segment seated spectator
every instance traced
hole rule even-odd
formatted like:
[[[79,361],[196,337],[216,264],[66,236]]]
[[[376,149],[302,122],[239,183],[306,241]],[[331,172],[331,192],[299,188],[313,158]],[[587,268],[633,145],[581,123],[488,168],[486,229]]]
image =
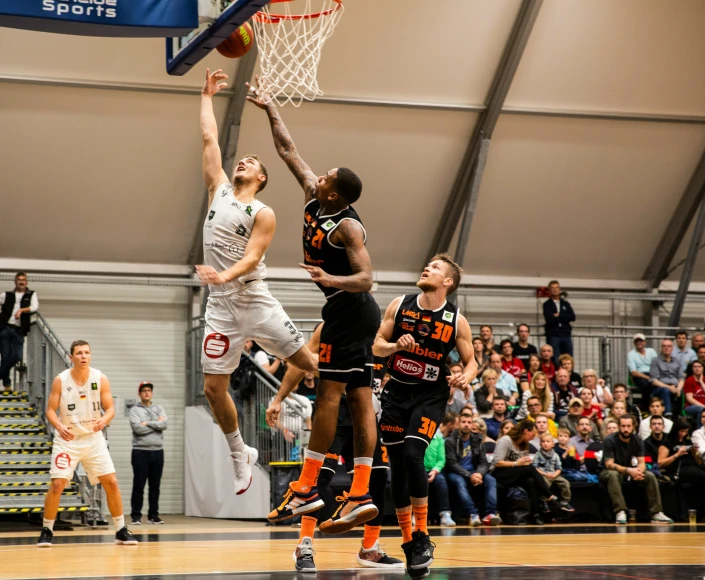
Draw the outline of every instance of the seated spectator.
[[[572,437],[578,434],[577,428],[579,419],[583,416],[583,401],[576,397],[570,400],[568,411],[568,414],[561,418],[559,422],[559,426],[568,430]]]
[[[584,416],[579,418],[577,428],[577,435],[574,436],[569,440],[569,444],[575,448],[579,457],[584,457],[587,449],[595,440],[593,436],[593,422],[587,417]]]
[[[643,419],[640,425],[638,433],[642,440],[646,439],[651,435],[650,422],[651,416],[664,416],[664,406],[662,400],[658,397],[651,397],[649,408],[651,415]],[[670,419],[664,417],[664,433],[670,433],[673,423]]]
[[[655,414],[650,419],[651,434],[648,438],[644,440],[645,454],[645,462],[648,464],[658,464],[659,448],[665,442],[666,438],[664,431],[664,418]]]
[[[548,429],[551,434],[555,436],[557,433],[558,426],[552,419],[548,418],[548,415],[541,412],[541,404],[537,397],[529,397],[527,402],[528,414],[526,419],[533,421],[534,423],[542,416],[546,417],[548,422]]]
[[[310,401],[307,397],[297,393],[298,384],[286,399],[282,400],[281,411],[276,421],[275,426],[282,434],[286,442],[292,445],[289,457],[282,460],[289,461],[300,461],[300,447],[294,443],[302,439],[304,434],[304,430],[311,430],[312,405]],[[272,398],[268,404],[272,404]]]
[[[551,345],[546,344],[541,347],[540,352],[541,370],[548,378],[549,382],[553,382],[556,372],[556,368],[554,364],[553,357],[554,351]]]
[[[568,407],[571,400],[578,397],[578,391],[570,385],[570,378],[568,372],[564,369],[559,369],[556,373],[555,378],[555,382],[552,387],[554,398],[554,410],[556,418],[559,420],[568,413]]]
[[[493,368],[487,368],[482,375],[482,386],[474,392],[478,413],[480,416],[489,415],[494,398],[498,396],[506,399],[509,395],[497,387],[497,382],[498,374]]]
[[[261,348],[254,353],[254,361],[263,369],[275,377],[284,362],[283,360],[273,356],[271,356]]]
[[[493,334],[493,330],[492,326],[488,325],[482,325],[480,328],[480,336],[483,342],[484,346],[484,351],[487,356],[489,356],[494,353],[500,354],[500,347],[495,343]]]
[[[691,370],[693,374],[687,378],[684,383],[685,407],[685,412],[697,419],[705,409],[705,380],[704,376],[705,367],[701,361],[697,360],[692,362]]]
[[[482,435],[482,440],[483,444],[490,442],[494,443],[496,441],[489,437],[487,433],[487,427],[486,423],[484,419],[479,417],[473,417],[472,422],[471,428],[471,432]]]
[[[471,385],[466,383],[463,388],[456,387],[455,394],[455,399],[461,402],[463,406],[469,404],[474,405],[474,393]],[[452,375],[458,375],[462,374],[464,368],[461,362],[457,362],[449,365],[449,369]]]
[[[300,395],[307,397],[312,404],[316,403],[315,402],[316,396],[316,390],[318,381],[312,373],[306,373],[303,378],[299,384],[297,391]]]
[[[600,480],[606,484],[616,519],[616,524],[625,524],[627,520],[626,514],[627,506],[623,496],[622,487],[624,481],[627,477],[641,487],[645,488],[651,523],[673,523],[673,521],[663,513],[658,482],[654,474],[646,470],[644,442],[634,434],[635,420],[629,415],[625,415],[620,420],[618,433],[609,436],[605,441],[601,465]],[[633,466],[633,459],[636,458],[637,466]]]
[[[449,394],[448,398],[446,402],[446,413],[455,413],[460,414],[465,406],[465,403],[460,400],[456,397],[456,388],[451,385],[449,390]]]
[[[702,332],[698,332],[692,336],[691,343],[691,347],[694,352],[698,353],[698,348],[705,345],[705,336]]]
[[[508,406],[515,406],[519,395],[519,391],[516,379],[511,375],[502,369],[502,357],[498,354],[495,353],[490,356],[489,368],[495,370],[498,378],[496,386],[498,390],[502,390],[508,398]]]
[[[680,366],[680,363],[672,358],[673,342],[669,339],[663,339],[661,347],[661,354],[652,360],[649,375],[652,388],[652,395],[662,397],[665,409],[664,416],[668,418],[672,417],[672,399],[680,396],[684,383],[684,373]]]
[[[620,401],[624,403],[627,412],[635,417],[636,425],[639,425],[641,421],[641,414],[640,410],[636,405],[630,404],[628,397],[629,397],[629,392],[626,385],[622,383],[616,383],[613,388],[613,396],[614,402]]]
[[[603,439],[609,435],[618,432],[618,420],[614,418],[610,417],[604,421],[603,426]]]
[[[626,405],[623,401],[615,401],[612,406],[609,413],[605,419],[602,426],[602,433],[604,434],[606,429],[605,424],[608,420],[614,422],[618,425],[619,418],[627,414]]]
[[[682,370],[684,374],[690,363],[698,359],[696,352],[687,346],[688,338],[688,333],[684,330],[680,330],[675,333],[675,346],[672,353],[673,359],[679,362]]]
[[[513,344],[510,339],[505,339],[500,342],[501,360],[501,369],[513,376],[518,385],[522,376],[525,375],[525,368],[522,362],[513,355]]]
[[[544,479],[548,487],[557,489],[561,499],[558,503],[561,510],[570,513],[576,510],[570,505],[571,497],[571,490],[569,482],[561,476],[562,470],[562,465],[560,457],[554,451],[555,440],[550,433],[544,433],[540,438],[540,449],[533,459],[533,464],[536,468],[538,472]]]
[[[514,420],[510,418],[503,421],[500,426],[499,435],[497,441],[502,437],[509,434],[509,433],[516,424]]]
[[[528,390],[523,392],[520,408],[516,416],[518,421],[527,417],[529,413],[527,405],[529,398],[533,397],[537,398],[541,404],[541,411],[551,418],[555,418],[553,394],[549,386],[547,378],[545,374],[541,372],[537,372],[533,376]]]
[[[583,460],[579,455],[575,447],[570,444],[571,435],[569,430],[561,426],[558,431],[558,442],[554,448],[554,452],[560,457],[562,468],[562,476],[570,482],[583,482],[590,481],[590,478],[586,471]]]
[[[627,365],[632,380],[642,396],[642,400],[647,400],[651,395],[652,387],[649,374],[652,360],[658,356],[656,352],[653,348],[646,348],[646,340],[645,335],[641,333],[636,333],[633,339],[634,349],[629,352],[627,358]]]
[[[692,435],[692,439],[694,447],[696,448],[701,457],[705,456],[705,411],[703,411],[699,417],[700,423],[700,427],[695,430]]]
[[[530,383],[533,376],[535,374],[538,372],[542,372],[541,369],[541,360],[538,355],[532,353],[529,357],[526,375],[526,382]]]
[[[521,421],[510,430],[508,434],[500,438],[496,445],[493,461],[490,470],[497,482],[506,487],[521,486],[529,496],[531,503],[532,519],[534,524],[543,525],[541,504],[545,501],[555,502],[558,498],[553,495],[546,483],[532,463],[532,459],[529,454],[529,443],[535,436],[536,431],[535,424],[531,421],[526,419]]]
[[[554,438],[554,442],[557,442],[556,436],[558,429],[556,424],[551,421],[552,425],[549,426],[549,417],[542,413],[536,417],[534,421],[537,431],[537,436],[529,443],[538,451],[541,447],[541,437],[545,434],[549,434]]]
[[[445,442],[445,448],[448,476],[451,485],[457,493],[463,508],[472,526],[482,525],[495,526],[501,524],[501,519],[497,514],[497,505],[496,482],[493,476],[489,474],[489,468],[480,433],[472,433],[472,419],[462,415],[459,428]],[[482,486],[485,496],[485,517],[481,520],[479,516],[479,511],[475,505],[469,490]]]
[[[477,362],[478,370],[477,376],[480,377],[489,364],[489,355],[486,354],[483,340],[479,337],[474,337],[472,341],[473,348],[476,364]]]
[[[684,417],[680,417],[675,420],[673,428],[670,433],[661,444],[658,451],[658,464],[661,471],[666,473],[671,479],[680,483],[687,483],[696,484],[701,486],[705,485],[705,472],[702,468],[702,461],[694,446],[690,436],[690,424]]]
[[[450,413],[446,413],[439,428],[434,435],[426,450],[424,458],[424,465],[428,476],[429,486],[429,490],[435,493],[439,509],[440,525],[446,527],[452,527],[456,525],[452,518],[452,514],[450,505],[447,482],[443,472],[446,462],[444,431],[451,431],[457,419],[457,415]]]
[[[529,368],[528,362],[531,354],[538,355],[538,351],[536,347],[529,343],[530,329],[529,325],[522,323],[517,326],[517,341],[513,346],[513,356],[520,359],[525,369]]]
[[[584,386],[580,393],[580,398],[583,403],[583,416],[588,418],[596,423],[599,429],[602,425],[602,409],[597,405],[593,404],[593,393],[591,389]]]
[[[463,408],[460,415],[467,414],[471,416],[476,416],[479,414],[478,413],[477,409],[470,404],[466,404]]]
[[[593,369],[586,369],[583,373],[583,386],[591,389],[593,396],[593,404],[597,405],[602,408],[609,407],[613,401],[613,397],[608,386],[602,378],[598,378],[596,371]]]
[[[485,419],[488,437],[496,441],[500,436],[500,430],[503,422],[508,419],[513,422],[513,420],[508,416],[506,400],[503,398],[498,396],[494,398],[492,406],[492,415]]]
[[[697,360],[698,360],[705,365],[705,344],[703,344],[694,349],[697,354]],[[686,377],[692,375],[692,361],[688,366],[685,373]],[[703,335],[698,335],[701,336]]]
[[[579,374],[574,370],[574,360],[572,356],[568,354],[562,354],[558,360],[559,364],[559,368],[565,369],[569,374],[569,381],[572,387],[579,390],[582,386],[581,378]]]

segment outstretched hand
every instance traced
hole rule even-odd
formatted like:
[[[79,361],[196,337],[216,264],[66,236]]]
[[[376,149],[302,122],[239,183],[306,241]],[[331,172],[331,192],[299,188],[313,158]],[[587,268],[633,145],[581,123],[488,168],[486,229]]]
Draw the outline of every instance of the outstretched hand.
[[[266,109],[273,104],[273,98],[270,92],[263,89],[261,84],[259,75],[255,75],[255,86],[253,86],[248,82],[246,83],[247,89],[254,94],[246,97],[247,100],[262,109]]]
[[[227,83],[219,82],[227,79],[228,75],[219,69],[211,73],[209,67],[206,70],[206,79],[202,91],[202,96],[213,96],[223,89],[227,87]]]
[[[228,281],[225,277],[211,266],[203,265],[196,265],[196,271],[203,285],[209,284],[214,285],[221,285],[227,283]]]

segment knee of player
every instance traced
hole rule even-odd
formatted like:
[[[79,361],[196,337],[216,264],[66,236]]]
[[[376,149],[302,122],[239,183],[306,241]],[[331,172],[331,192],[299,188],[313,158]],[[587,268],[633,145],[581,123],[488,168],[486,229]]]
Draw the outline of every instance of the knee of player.
[[[50,491],[55,494],[61,494],[65,487],[68,482],[68,480],[61,478],[56,478],[51,480]]]
[[[428,445],[423,441],[409,436],[404,443],[404,461],[408,464],[423,464],[425,453]]]
[[[115,472],[103,477],[99,480],[104,489],[108,492],[114,491],[118,489],[118,484]]]

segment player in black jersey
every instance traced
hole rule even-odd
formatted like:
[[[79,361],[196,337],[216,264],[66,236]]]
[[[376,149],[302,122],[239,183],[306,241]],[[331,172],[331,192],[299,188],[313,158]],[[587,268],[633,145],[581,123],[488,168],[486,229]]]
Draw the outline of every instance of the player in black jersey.
[[[316,523],[325,521],[336,508],[331,491],[328,487],[335,473],[340,457],[344,459],[346,467],[349,473],[353,471],[353,426],[352,419],[345,395],[341,399],[335,438],[328,452],[318,480],[318,490],[326,505],[313,517],[306,515],[302,516],[299,542],[294,553],[296,570],[302,572],[317,572],[313,556],[313,540]],[[372,472],[370,483],[370,493],[380,513],[373,519],[365,523],[362,544],[357,555],[357,561],[361,566],[386,569],[403,568],[403,562],[386,554],[379,544],[385,492],[389,467],[387,453],[378,436],[373,459]],[[268,407],[266,414],[267,421],[270,427],[274,427],[281,410],[281,404],[305,375],[302,371],[290,365],[282,381],[278,392]],[[374,383],[381,385],[385,373],[386,365],[384,359],[375,359]],[[309,350],[314,354],[319,352],[320,338],[323,325],[319,325],[315,330],[308,344]],[[373,394],[374,407],[379,410],[379,399]]]
[[[413,578],[421,578],[429,574],[428,567],[433,560],[433,546],[427,532],[428,480],[424,465],[425,451],[443,417],[451,386],[462,388],[472,381],[477,373],[470,326],[457,307],[445,299],[458,287],[462,271],[448,254],[439,254],[431,259],[416,284],[423,293],[398,297],[388,307],[373,347],[375,356],[389,357],[388,370],[391,376],[382,394],[382,415],[379,425],[383,442],[388,450],[392,474],[392,493],[403,538],[408,571]],[[463,374],[451,375],[446,360],[453,348],[457,349],[464,366]],[[411,523],[412,511],[416,521],[416,528],[412,534]]]
[[[248,100],[267,112],[277,152],[297,179],[305,194],[305,214],[303,228],[304,262],[302,266],[326,296],[327,302],[322,311],[324,323],[319,350],[319,384],[316,403],[317,409],[300,479],[292,484],[281,505],[269,514],[269,521],[280,521],[315,511],[324,505],[315,486],[326,455],[334,439],[341,396],[346,391],[354,428],[354,475],[350,493],[342,497],[342,504],[332,517],[320,525],[319,529],[326,533],[341,533],[375,517],[379,512],[368,493],[377,429],[370,390],[373,362],[372,345],[380,320],[379,308],[369,292],[372,287],[372,269],[369,255],[365,247],[366,233],[359,217],[351,205],[359,199],[362,188],[361,180],[350,169],[339,167],[318,178],[301,158],[270,95],[260,90],[258,78],[254,96],[248,96]]]

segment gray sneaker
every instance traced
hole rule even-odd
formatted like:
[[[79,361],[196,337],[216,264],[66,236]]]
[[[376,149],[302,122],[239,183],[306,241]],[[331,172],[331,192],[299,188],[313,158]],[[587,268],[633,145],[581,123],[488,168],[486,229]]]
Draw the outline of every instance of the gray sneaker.
[[[651,516],[651,522],[653,523],[657,523],[672,524],[673,520],[667,516],[662,512],[658,512],[658,513]]]
[[[615,523],[618,524],[626,524],[627,522],[627,516],[626,512],[623,510],[616,513]]]
[[[445,511],[440,513],[440,527],[455,527],[456,523],[451,516],[451,512]]]
[[[480,526],[482,525],[482,521],[479,516],[478,514],[472,514],[470,518],[470,525],[474,527],[476,526]]]

